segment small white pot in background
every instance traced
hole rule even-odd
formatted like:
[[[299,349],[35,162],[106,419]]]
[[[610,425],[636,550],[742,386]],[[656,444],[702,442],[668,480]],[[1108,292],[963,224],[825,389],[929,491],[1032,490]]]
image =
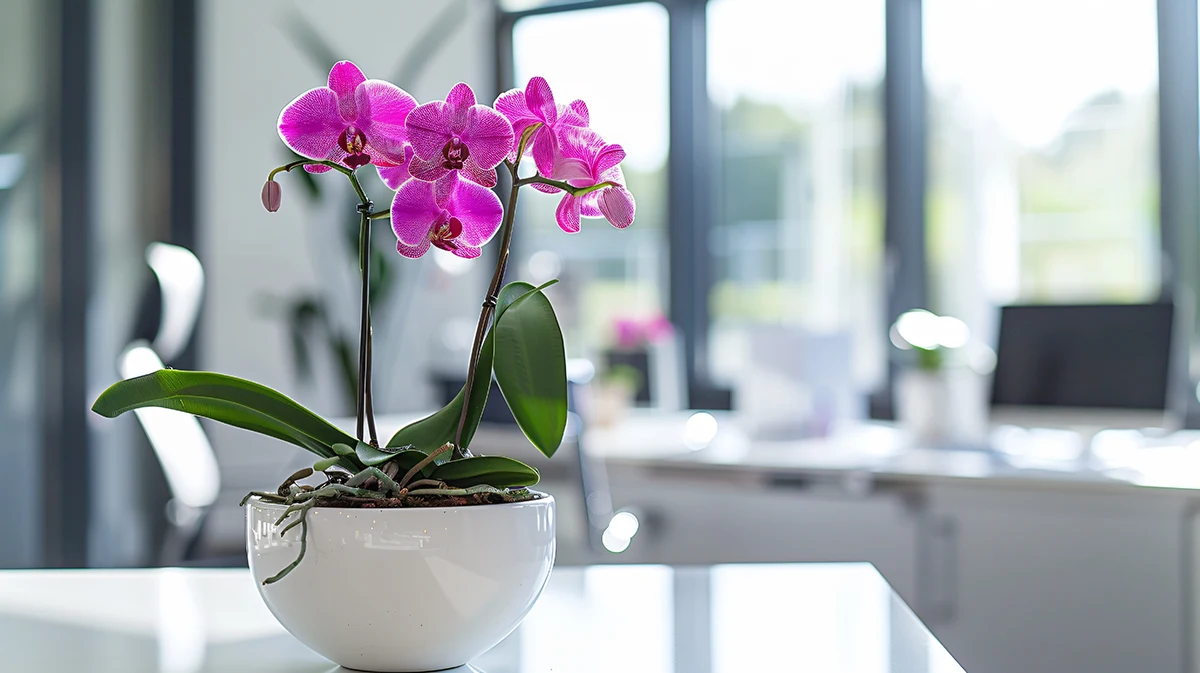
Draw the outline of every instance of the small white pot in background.
[[[342,666],[360,670],[394,673],[438,670],[461,665],[493,647],[518,626],[538,598],[550,574],[555,554],[555,510],[552,496],[519,503],[433,508],[314,508],[308,512],[307,555],[289,575],[270,585],[261,584],[293,561],[299,552],[302,526],[295,526],[281,537],[274,523],[286,508],[253,497],[247,505],[247,542],[249,565],[265,603],[283,626],[305,645]]]
[[[938,371],[904,370],[898,374],[895,396],[897,423],[911,438],[915,445],[927,447],[944,446],[948,443],[970,446],[983,445],[987,439],[987,379],[966,367],[949,367]]]
[[[895,397],[897,423],[907,433],[916,445],[935,445],[948,441],[950,433],[950,397],[948,376],[943,371],[905,370],[898,374]]]

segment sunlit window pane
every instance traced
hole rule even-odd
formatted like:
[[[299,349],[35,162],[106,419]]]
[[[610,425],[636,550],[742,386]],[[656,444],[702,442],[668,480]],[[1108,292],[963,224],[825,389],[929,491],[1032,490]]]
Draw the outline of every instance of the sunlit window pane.
[[[719,125],[719,202],[712,245],[717,281],[711,297],[713,367],[717,375],[744,389],[752,389],[753,361],[763,359],[758,338],[767,324],[797,349],[810,337],[840,343],[838,362],[826,362],[861,388],[878,380],[883,369],[883,315],[882,78],[884,67],[884,0],[712,0],[708,6],[708,84]]]
[[[603,219],[584,219],[582,231],[573,235],[562,232],[556,224],[555,209],[561,197],[522,189],[518,209],[514,276],[540,282],[557,277],[562,281],[552,290],[571,356],[594,356],[614,342],[616,320],[645,320],[663,314],[667,258],[665,241],[666,167],[668,148],[668,27],[666,10],[655,2],[533,16],[518,21],[514,28],[514,70],[521,87],[533,75],[546,77],[559,104],[582,98],[589,106],[592,127],[608,141],[622,145],[628,155],[622,165],[628,185],[637,200],[636,220],[630,228],[618,232]]]
[[[1087,0],[925,0],[925,72],[929,90],[929,179],[927,196],[931,294],[938,311],[961,316],[975,327],[989,328],[992,305],[1013,302],[1119,302],[1152,299],[1160,288],[1160,257],[1158,216],[1156,3],[1152,0],[1123,0],[1098,6]]]

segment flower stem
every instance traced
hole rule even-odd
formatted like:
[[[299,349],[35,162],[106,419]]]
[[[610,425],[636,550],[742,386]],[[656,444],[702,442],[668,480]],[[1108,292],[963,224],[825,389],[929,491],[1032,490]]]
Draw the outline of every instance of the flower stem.
[[[275,168],[269,173],[268,180],[273,180],[279,172],[288,172],[300,166],[322,165],[342,173],[347,177],[360,202],[356,209],[360,216],[359,254],[362,277],[362,291],[356,409],[357,438],[362,441],[364,437],[364,420],[368,427],[370,443],[378,447],[378,442],[373,411],[373,397],[371,381],[371,348],[372,334],[369,307],[370,263],[370,221],[390,216],[390,211],[372,212],[373,204],[366,194],[359,181],[355,170],[331,161],[307,159],[300,159]]]
[[[520,188],[523,183],[518,177],[520,153],[514,163],[504,162],[511,174],[512,182],[509,199],[505,209],[501,235],[501,243],[496,266],[487,295],[482,305],[476,332],[464,390],[463,406],[454,439],[454,458],[462,458],[470,455],[461,440],[468,415],[473,384],[487,327],[494,311],[506,268],[510,249],[516,204]]]
[[[371,334],[369,306],[370,242],[370,223],[368,217],[371,207],[370,201],[364,197],[364,203],[359,205],[360,219],[360,266],[362,274],[361,318],[360,330],[358,381],[358,397],[356,401],[357,437],[361,442],[364,438],[364,420],[368,424],[370,443],[374,446],[379,446],[373,417],[370,368],[371,364]],[[359,188],[356,179],[352,178],[352,184]]]
[[[559,189],[567,192],[577,197],[582,196],[588,193],[609,187],[620,186],[616,183],[612,182],[603,182],[583,187],[575,187],[564,181],[554,180],[543,177],[540,175],[536,175],[518,180],[516,184],[522,186],[529,184],[542,184],[555,187]]]
[[[338,171],[351,178],[356,182],[353,176],[353,171],[341,165],[334,162],[321,160],[301,159],[278,167],[272,170],[267,178],[272,181],[279,172],[289,172],[293,169],[300,166],[315,165],[323,165]],[[359,188],[360,198],[364,198],[361,193],[361,188]]]

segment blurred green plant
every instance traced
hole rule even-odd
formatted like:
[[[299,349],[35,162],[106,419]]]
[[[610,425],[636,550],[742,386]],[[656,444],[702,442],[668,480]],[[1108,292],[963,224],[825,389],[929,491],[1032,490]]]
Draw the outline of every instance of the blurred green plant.
[[[353,413],[358,388],[356,355],[357,323],[343,324],[329,307],[342,302],[342,298],[328,295],[339,290],[337,286],[323,286],[288,297],[270,297],[264,304],[266,312],[284,323],[290,345],[293,372],[301,382],[310,383],[316,379],[317,352],[324,351],[335,366],[341,411]],[[416,35],[402,55],[390,81],[410,85],[422,75],[437,52],[465,22],[468,6],[467,0],[457,0],[448,3],[424,31]],[[311,202],[319,206],[335,199],[344,201],[347,205],[333,211],[346,213],[340,224],[344,255],[348,265],[357,265],[359,238],[359,219],[353,207],[359,201],[354,194],[343,190],[327,190],[308,172],[296,171]],[[299,10],[293,10],[283,19],[282,28],[316,71],[323,76],[339,60],[329,43]],[[370,301],[377,313],[384,313],[388,301],[399,288],[398,266],[402,260],[389,248],[373,244],[370,253]],[[304,158],[284,146],[283,164]],[[375,236],[372,241],[387,241],[389,237]]]

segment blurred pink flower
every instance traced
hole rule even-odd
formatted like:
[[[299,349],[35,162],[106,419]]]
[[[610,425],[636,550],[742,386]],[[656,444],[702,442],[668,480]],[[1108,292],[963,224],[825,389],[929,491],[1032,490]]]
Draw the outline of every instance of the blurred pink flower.
[[[461,179],[452,174],[436,182],[410,180],[403,184],[394,196],[391,208],[391,222],[398,240],[397,251],[406,257],[418,258],[424,255],[432,245],[464,258],[478,258],[481,253],[480,249],[498,230],[503,214],[501,202],[492,191],[474,182]]]
[[[515,159],[521,136],[529,125],[540,122],[544,125],[533,133],[525,149],[532,154],[538,173],[547,177],[553,173],[553,163],[558,144],[557,135],[563,127],[588,127],[590,118],[586,104],[581,100],[572,101],[569,105],[556,105],[551,89],[543,77],[534,77],[529,80],[524,90],[512,89],[500,95],[495,102],[495,108],[511,122],[514,132],[514,142],[509,155],[511,159]],[[534,184],[535,188],[546,191],[545,186]]]
[[[616,228],[626,228],[633,223],[636,207],[634,197],[624,186],[624,176],[619,164],[626,155],[621,145],[606,143],[597,133],[587,128],[564,127],[558,135],[558,151],[555,157],[553,179],[565,181],[574,187],[587,187],[610,181],[617,184],[578,197],[565,193],[556,211],[556,219],[561,229],[568,233],[577,233],[580,229],[580,217],[604,217]]]
[[[674,332],[673,326],[665,316],[660,314],[651,318],[642,320],[630,318],[617,319],[614,323],[615,338],[618,347],[627,349],[660,342],[672,336]]]
[[[614,323],[616,342],[620,348],[631,348],[640,344],[642,340],[642,331],[641,326],[636,320],[630,319],[619,319]]]
[[[644,328],[645,337],[648,342],[655,343],[671,337],[674,333],[674,328],[672,323],[664,316],[660,314],[648,320]]]
[[[506,157],[513,142],[513,129],[508,120],[490,107],[477,105],[474,93],[466,83],[459,83],[453,87],[444,101],[436,101],[417,106],[407,118],[406,125],[408,136],[416,155],[411,164],[410,171],[413,176],[424,181],[442,180],[457,174],[486,187],[494,187],[497,181],[494,168]]]
[[[417,104],[411,95],[392,84],[379,80],[368,80],[353,62],[343,61],[334,65],[329,74],[328,86],[315,88],[297,97],[282,110],[278,122],[279,136],[289,148],[304,157],[341,163],[352,169],[371,163],[381,170],[381,178],[385,169],[406,166],[405,144],[407,139],[405,127],[406,118]],[[328,166],[304,166],[308,172],[318,173],[330,170]],[[399,185],[394,176],[389,185]]]

